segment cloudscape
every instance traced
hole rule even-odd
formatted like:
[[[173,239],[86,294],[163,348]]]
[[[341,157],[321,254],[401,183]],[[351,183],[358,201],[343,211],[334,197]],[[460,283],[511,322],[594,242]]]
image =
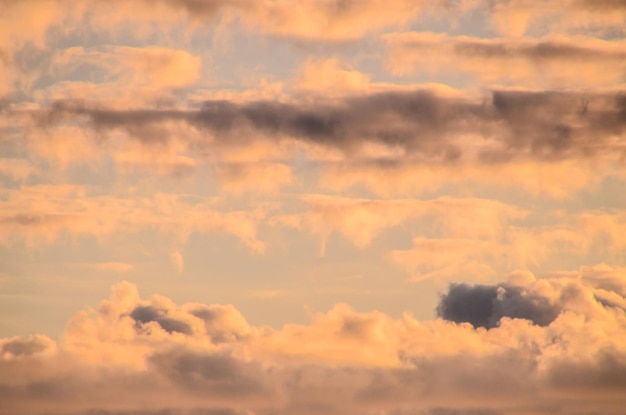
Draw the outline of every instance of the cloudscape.
[[[624,415],[626,406],[626,3],[620,0],[157,0],[0,0],[0,414],[15,415]]]

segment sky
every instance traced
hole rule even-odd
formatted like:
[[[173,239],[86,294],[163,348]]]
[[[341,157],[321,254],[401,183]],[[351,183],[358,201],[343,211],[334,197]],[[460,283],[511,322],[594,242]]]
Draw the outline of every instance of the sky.
[[[0,413],[19,415],[346,415],[623,415],[626,404],[626,1],[617,0],[0,0]]]

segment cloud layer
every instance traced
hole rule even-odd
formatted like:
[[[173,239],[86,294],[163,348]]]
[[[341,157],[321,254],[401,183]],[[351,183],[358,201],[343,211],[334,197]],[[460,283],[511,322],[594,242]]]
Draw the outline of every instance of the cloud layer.
[[[496,90],[482,100],[440,96],[428,89],[408,92],[389,92],[344,99],[337,103],[312,105],[264,101],[241,104],[225,101],[205,101],[198,110],[158,109],[119,110],[103,108],[79,102],[57,102],[49,110],[34,114],[37,125],[50,126],[86,119],[86,126],[105,137],[116,131],[121,131],[147,145],[158,144],[169,139],[167,123],[180,123],[207,133],[217,145],[226,142],[236,142],[236,137],[246,133],[272,140],[296,139],[305,143],[331,147],[348,154],[358,153],[368,142],[399,149],[409,156],[420,157],[423,161],[450,162],[463,159],[497,162],[515,159],[533,159],[544,161],[612,155],[619,157],[623,150],[624,116],[624,92],[603,93],[545,92]],[[466,138],[462,148],[456,141],[459,136]]]
[[[234,306],[191,303],[178,305],[162,295],[142,301],[135,286],[125,282],[114,285],[111,297],[97,308],[80,312],[70,321],[59,346],[47,336],[2,339],[1,382],[4,407],[16,414],[37,413],[226,413],[356,413],[379,411],[386,413],[534,413],[620,413],[624,400],[621,391],[626,383],[624,337],[626,330],[624,271],[608,272],[601,269],[582,271],[577,277],[536,280],[531,274],[514,274],[508,282],[493,286],[452,285],[437,310],[447,320],[418,321],[408,313],[398,320],[379,312],[361,313],[339,304],[327,312],[315,314],[308,325],[288,324],[279,329],[250,325]],[[621,288],[614,290],[606,289],[607,277]]]
[[[0,413],[20,415],[200,415],[362,414],[373,415],[624,415],[626,383],[626,54],[624,1],[553,0],[418,0],[136,0],[0,0]],[[111,296],[96,304],[111,284]]]

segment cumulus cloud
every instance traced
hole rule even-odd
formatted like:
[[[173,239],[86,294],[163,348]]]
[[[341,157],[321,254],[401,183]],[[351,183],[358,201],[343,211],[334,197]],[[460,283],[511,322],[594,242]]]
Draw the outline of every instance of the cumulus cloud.
[[[558,316],[560,309],[547,298],[538,295],[521,287],[510,285],[480,285],[452,284],[447,293],[443,295],[437,309],[437,314],[444,319],[458,323],[467,322],[476,327],[494,328],[503,317],[527,319],[538,325],[547,326]]]
[[[155,322],[164,330],[169,333],[176,332],[186,334],[191,334],[192,330],[190,326],[184,322],[168,317],[165,310],[159,309],[152,306],[138,306],[130,313],[130,317],[134,319],[138,326],[141,327],[146,323]]]
[[[2,340],[0,383],[4,405],[16,414],[37,413],[134,413],[138,411],[191,414],[215,411],[267,413],[314,413],[322,409],[328,414],[376,411],[431,414],[526,413],[546,414],[555,412],[619,414],[624,403],[621,392],[626,378],[622,340],[626,326],[625,309],[596,300],[596,294],[607,287],[574,276],[542,279],[518,271],[508,282],[494,285],[452,285],[438,308],[444,320],[418,321],[408,313],[397,319],[380,312],[360,313],[339,304],[326,313],[317,313],[309,324],[288,324],[281,328],[251,326],[232,305],[190,304],[177,305],[163,295],[142,301],[133,285],[124,282],[115,286],[111,297],[94,310],[75,315],[58,347],[45,336]],[[613,278],[623,281],[624,275],[618,271]],[[105,399],[113,392],[117,400]]]

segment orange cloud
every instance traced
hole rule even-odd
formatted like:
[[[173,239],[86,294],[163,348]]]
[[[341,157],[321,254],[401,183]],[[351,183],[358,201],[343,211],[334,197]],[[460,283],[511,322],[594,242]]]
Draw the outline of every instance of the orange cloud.
[[[363,92],[369,89],[370,83],[369,76],[358,71],[336,58],[316,59],[311,57],[302,64],[300,74],[296,79],[293,86],[295,89],[304,93],[319,92],[329,94],[356,92]]]
[[[567,199],[581,191],[597,185],[605,178],[613,178],[621,181],[620,165],[619,161],[608,158],[599,163],[580,160],[566,160],[553,162],[515,161],[494,164],[477,162],[460,163],[451,165],[413,162],[409,159],[405,160],[401,157],[394,157],[386,163],[367,160],[342,160],[328,164],[323,171],[319,181],[319,187],[335,192],[340,192],[362,188],[382,197],[391,197],[417,195],[438,190],[445,186],[451,185],[462,187],[469,186],[479,189],[511,189],[520,190],[534,197],[547,197],[557,199]]]
[[[17,181],[23,181],[36,172],[37,169],[31,163],[26,160],[17,158],[0,158],[0,175],[5,176]]]
[[[505,83],[530,87],[574,88],[591,87],[613,87],[623,81],[623,75],[626,70],[626,43],[622,41],[611,41],[580,37],[551,36],[539,39],[524,38],[515,40],[505,39],[483,39],[464,36],[454,37],[442,34],[412,32],[387,34],[383,37],[389,50],[388,65],[392,72],[401,75],[412,75],[419,72],[442,73],[455,74],[459,71],[471,74],[486,84]]]
[[[31,245],[36,245],[52,243],[64,234],[74,237],[87,236],[98,238],[107,238],[115,232],[124,231],[152,230],[160,233],[174,242],[184,242],[193,232],[221,232],[235,236],[254,252],[262,252],[265,246],[256,236],[257,221],[266,214],[260,211],[252,212],[238,211],[222,212],[216,209],[209,200],[198,200],[180,195],[160,194],[144,198],[118,198],[111,196],[89,196],[85,188],[78,186],[45,186],[41,185],[14,190],[4,190],[5,199],[0,203],[0,221],[3,225],[0,231],[0,240],[4,243],[22,242]]]
[[[280,163],[225,163],[217,166],[216,170],[222,190],[226,193],[242,194],[253,193],[275,193],[283,187],[290,185],[294,180],[292,169],[289,165]]]
[[[139,47],[117,46],[108,46],[98,49],[86,49],[82,47],[73,47],[65,50],[60,54],[56,56],[53,62],[53,71],[63,74],[77,70],[82,65],[89,65],[102,68],[107,70],[107,77],[118,78],[118,82],[128,86],[144,86],[154,88],[174,88],[187,86],[199,80],[202,63],[200,58],[184,50],[171,49],[155,46]]]
[[[525,0],[511,0],[495,3],[488,3],[488,9],[491,15],[492,22],[496,29],[507,36],[520,36],[533,29],[537,29],[543,26],[554,30],[575,31],[584,28],[602,33],[614,30],[623,30],[622,24],[626,16],[626,9],[621,1],[569,0],[550,0],[538,7],[533,1]],[[483,0],[474,1],[474,7],[483,7],[487,5]]]
[[[128,263],[124,262],[100,262],[96,263],[83,264],[83,267],[100,272],[109,273],[123,274],[127,273],[131,271],[135,268],[133,264]]]
[[[120,107],[134,107],[152,101],[165,98],[171,90],[191,86],[201,79],[202,59],[184,50],[150,46],[141,47],[113,46],[86,48],[78,46],[66,49],[54,56],[50,71],[60,81],[45,89],[37,92],[49,99],[62,99],[95,100]],[[93,81],[78,82],[65,79],[91,70]],[[100,78],[94,76],[101,72]]]
[[[619,415],[624,403],[622,373],[624,369],[626,317],[620,305],[607,301],[607,293],[623,300],[623,294],[609,289],[601,279],[582,281],[574,276],[538,280],[531,275],[517,275],[507,282],[491,285],[452,285],[442,297],[440,305],[441,319],[419,321],[407,313],[397,319],[380,312],[357,312],[342,304],[325,313],[316,313],[309,324],[290,324],[278,329],[250,325],[233,306],[188,303],[179,306],[167,297],[156,295],[147,300],[141,299],[134,285],[125,282],[115,285],[109,298],[96,309],[78,313],[69,323],[62,342],[57,344],[44,335],[0,340],[0,378],[4,407],[19,415],[49,410],[65,414],[89,411],[153,411],[174,410],[184,413],[197,410],[270,411],[278,414],[315,412],[320,405],[331,415],[377,410],[394,411],[472,411],[478,408],[487,412],[548,414],[557,409],[571,414],[582,407],[601,409],[603,414]],[[484,328],[476,318],[494,319],[494,324]],[[626,276],[619,272],[613,276],[623,282]],[[52,393],[40,393],[43,384]],[[470,309],[463,304],[473,297]]]
[[[386,200],[355,199],[321,195],[308,195],[301,199],[311,207],[306,213],[291,215],[279,215],[272,218],[272,223],[305,230],[321,238],[323,255],[326,242],[333,232],[338,232],[356,246],[362,248],[367,246],[384,230],[420,222],[423,232],[448,235],[462,235],[467,238],[488,239],[496,238],[509,222],[524,218],[528,214],[521,209],[495,201],[469,198],[459,199],[444,197],[431,200],[392,199]]]

